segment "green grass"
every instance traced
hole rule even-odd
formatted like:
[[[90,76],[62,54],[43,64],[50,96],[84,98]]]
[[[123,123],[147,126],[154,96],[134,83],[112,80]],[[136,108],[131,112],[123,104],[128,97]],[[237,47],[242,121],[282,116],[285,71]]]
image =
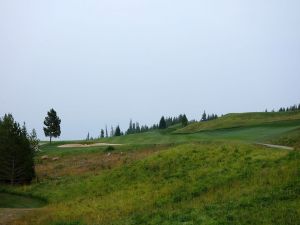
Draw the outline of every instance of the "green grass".
[[[274,112],[264,113],[266,112],[258,113],[234,113],[228,114],[215,120],[208,121],[204,122],[193,123],[186,127],[175,131],[178,133],[192,133],[202,131],[221,129],[241,127],[246,127],[260,125],[264,125],[273,124],[277,122],[281,123],[286,121],[289,122],[294,122],[299,124],[300,118],[300,111],[293,112]]]
[[[200,131],[200,132],[184,134],[180,133],[176,133],[163,131],[154,131],[145,133],[128,135],[124,136],[111,138],[102,140],[103,142],[140,145],[147,144],[174,144],[184,143],[199,142],[233,140],[243,141],[247,142],[251,142],[262,141],[267,140],[274,136],[277,136],[281,134],[295,129],[300,127],[300,119],[295,121],[283,121],[275,122],[268,124],[258,125],[254,125],[246,127],[238,127],[222,129]]]
[[[18,195],[10,193],[0,192],[0,208],[36,208],[44,206],[46,204],[43,200],[36,198],[22,195]]]
[[[300,153],[271,149],[233,142],[227,142],[222,144],[185,144],[171,147],[164,151],[158,152],[147,158],[91,176],[75,177],[64,177],[55,181],[47,181],[24,188],[15,187],[13,191],[47,198],[49,202],[47,214],[28,217],[21,224],[55,224],[60,221],[66,223],[79,221],[83,224],[220,224],[295,224],[300,219],[300,178]]]
[[[295,148],[300,149],[300,128],[296,128],[296,129],[289,130],[283,133],[272,136],[268,141],[268,142],[279,145],[283,145],[295,147]]]

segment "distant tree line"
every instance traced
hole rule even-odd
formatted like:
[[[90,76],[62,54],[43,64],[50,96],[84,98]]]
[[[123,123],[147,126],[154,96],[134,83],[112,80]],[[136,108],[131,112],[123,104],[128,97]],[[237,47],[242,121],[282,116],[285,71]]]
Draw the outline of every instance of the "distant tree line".
[[[163,115],[161,118],[158,126],[159,129],[164,129],[177,124],[181,124],[182,128],[183,127],[187,126],[189,121],[188,120],[185,114],[181,114],[177,117],[166,117],[166,119]]]
[[[190,123],[198,122],[195,120],[191,120],[190,122],[185,114],[180,114],[179,116],[175,117],[166,117],[162,116],[158,124],[153,124],[152,126],[142,125],[141,126],[139,122],[133,122],[131,118],[128,129],[123,133],[120,128],[119,125],[114,129],[113,125],[111,128],[110,137],[117,136],[127,135],[132,134],[147,132],[154,130],[161,129],[165,129],[171,126],[179,124],[183,127],[187,126]],[[207,121],[211,120],[216,119],[218,118],[217,114],[208,114],[207,115],[205,111],[203,113],[200,121]],[[100,130],[100,134],[99,138],[103,138],[108,137],[107,129],[107,125],[105,129],[106,130],[102,129]]]
[[[277,111],[280,112],[285,112],[296,111],[300,110],[300,104],[296,105],[295,103],[295,105],[288,107],[284,108],[286,107],[282,107]]]
[[[175,117],[166,117],[162,116],[158,124],[153,124],[152,126],[142,125],[141,126],[139,122],[133,122],[132,119],[130,120],[128,129],[127,129],[125,133],[121,131],[119,124],[115,129],[112,125],[111,128],[110,137],[117,136],[127,135],[131,134],[142,133],[154,130],[160,129],[164,129],[177,124],[181,124],[182,126],[183,127],[188,125],[188,120],[185,114],[180,114],[179,116]],[[103,138],[108,137],[107,128],[106,126],[106,129],[101,129],[99,138]]]
[[[298,104],[294,104],[294,105],[287,107],[281,107],[276,111],[274,109],[270,111],[272,112],[286,112],[299,111],[300,109],[300,104],[296,105]],[[268,112],[267,108],[266,110],[265,108],[265,112]]]
[[[204,111],[201,118],[201,121],[206,121],[213,120],[218,118],[217,114],[206,114],[206,112]]]

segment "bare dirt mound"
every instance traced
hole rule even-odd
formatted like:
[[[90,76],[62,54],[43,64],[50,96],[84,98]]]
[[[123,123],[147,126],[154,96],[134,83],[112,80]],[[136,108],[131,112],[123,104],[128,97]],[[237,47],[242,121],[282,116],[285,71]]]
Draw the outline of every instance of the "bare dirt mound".
[[[58,147],[63,148],[72,148],[81,147],[79,148],[85,147],[89,147],[104,146],[119,146],[123,144],[115,144],[105,143],[101,143],[85,144],[78,144],[74,143],[76,144],[67,144],[58,146]]]

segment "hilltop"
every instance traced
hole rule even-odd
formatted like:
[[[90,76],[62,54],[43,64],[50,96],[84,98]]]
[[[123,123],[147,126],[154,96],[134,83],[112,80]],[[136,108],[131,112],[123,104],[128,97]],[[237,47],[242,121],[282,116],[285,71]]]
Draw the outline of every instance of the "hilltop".
[[[261,112],[239,113],[231,113],[223,116],[217,119],[208,121],[202,122],[193,123],[188,126],[183,128],[176,131],[176,133],[193,133],[203,131],[215,130],[219,129],[236,128],[247,127],[259,125],[267,125],[278,124],[284,122],[293,122],[298,123],[300,120],[300,111],[295,111],[293,112]]]

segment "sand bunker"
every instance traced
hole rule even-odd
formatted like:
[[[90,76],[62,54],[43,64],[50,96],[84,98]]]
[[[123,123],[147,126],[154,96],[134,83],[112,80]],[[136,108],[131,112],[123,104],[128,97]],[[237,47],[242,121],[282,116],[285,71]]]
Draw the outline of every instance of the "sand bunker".
[[[58,147],[63,148],[72,148],[81,147],[79,148],[85,147],[89,147],[104,146],[119,146],[123,144],[118,144],[102,143],[95,143],[93,144],[66,144],[58,146]]]

